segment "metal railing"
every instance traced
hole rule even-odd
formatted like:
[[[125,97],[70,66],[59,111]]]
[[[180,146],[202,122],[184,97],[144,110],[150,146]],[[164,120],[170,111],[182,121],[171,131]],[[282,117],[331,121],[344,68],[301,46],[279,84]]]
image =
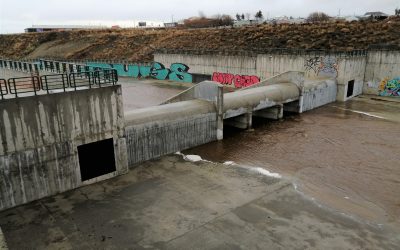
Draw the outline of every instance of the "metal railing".
[[[30,73],[39,71],[39,67],[37,62],[32,62],[14,61],[6,59],[0,59],[0,68],[8,69],[16,71],[29,72],[31,72]]]
[[[102,69],[104,70],[90,71],[76,72],[57,74],[37,76],[11,78],[7,81],[4,79],[0,79],[0,95],[1,99],[5,99],[7,95],[12,95],[16,97],[20,94],[29,93],[36,95],[41,91],[43,91],[48,94],[52,91],[57,90],[62,90],[64,93],[68,90],[76,90],[81,87],[89,87],[87,88],[100,87],[110,85],[116,85],[118,81],[118,76],[115,69]]]
[[[47,91],[48,94],[50,90],[64,89],[63,90],[65,91],[69,86],[68,78],[67,74],[56,74],[52,75],[44,75],[40,77],[41,81],[41,89]]]
[[[0,79],[0,95],[2,100],[4,98],[2,97],[8,94],[8,92],[7,83],[5,79]]]
[[[34,92],[36,96],[36,93],[41,90],[40,85],[40,81],[38,77],[37,76],[34,76],[30,77],[26,77],[12,78],[8,79],[8,90],[10,94],[14,94],[16,98],[19,95],[17,94]]]

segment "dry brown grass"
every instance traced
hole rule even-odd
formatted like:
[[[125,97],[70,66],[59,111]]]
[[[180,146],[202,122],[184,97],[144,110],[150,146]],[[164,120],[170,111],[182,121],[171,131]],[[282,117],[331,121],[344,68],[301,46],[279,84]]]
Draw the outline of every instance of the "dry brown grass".
[[[215,50],[223,51],[240,50],[247,51],[274,48],[342,50],[366,49],[372,45],[381,44],[388,45],[400,50],[400,18],[392,18],[386,21],[376,22],[344,22],[305,24],[295,25],[291,24],[275,25],[262,25],[249,27],[216,29],[184,29],[150,30],[129,29],[115,30],[79,31],[5,35],[0,35],[0,56],[15,59],[27,57],[50,57],[70,59],[114,59],[136,61],[141,62],[153,60],[153,54],[156,49]]]

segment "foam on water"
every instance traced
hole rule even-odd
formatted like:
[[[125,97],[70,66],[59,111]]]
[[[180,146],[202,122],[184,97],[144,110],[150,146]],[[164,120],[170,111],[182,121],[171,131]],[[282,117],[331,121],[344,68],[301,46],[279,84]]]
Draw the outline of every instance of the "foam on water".
[[[235,162],[231,161],[227,161],[223,163],[223,165],[243,168],[252,172],[266,176],[274,178],[282,178],[282,177],[279,173],[275,173],[271,172],[266,169],[259,167],[246,166],[237,164]],[[181,153],[181,152],[177,152],[174,154],[182,156],[184,160],[191,162],[200,162],[202,161],[217,164],[215,163],[204,159],[203,160],[201,156],[197,155],[187,155]]]
[[[234,166],[244,168],[252,172],[253,172],[270,177],[277,178],[282,178],[282,176],[281,175],[277,173],[273,173],[263,168],[259,167],[245,166],[234,163],[236,162],[231,161],[227,161],[222,164],[229,166]]]

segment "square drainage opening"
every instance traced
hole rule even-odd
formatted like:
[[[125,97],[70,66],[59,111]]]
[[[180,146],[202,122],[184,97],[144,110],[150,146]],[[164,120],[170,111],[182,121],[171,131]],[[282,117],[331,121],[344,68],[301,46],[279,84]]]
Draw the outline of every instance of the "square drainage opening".
[[[356,81],[352,80],[348,82],[347,95],[347,97],[351,97],[353,95],[354,87],[354,82]]]
[[[77,147],[80,167],[81,176],[81,180],[84,181],[98,177],[107,174],[111,173],[116,171],[115,158],[113,140],[112,138],[87,144],[81,145]]]

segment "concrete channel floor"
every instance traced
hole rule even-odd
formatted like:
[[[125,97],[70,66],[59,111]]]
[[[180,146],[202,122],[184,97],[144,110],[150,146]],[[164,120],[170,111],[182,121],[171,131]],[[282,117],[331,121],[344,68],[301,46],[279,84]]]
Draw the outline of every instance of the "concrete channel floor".
[[[0,213],[0,224],[10,249],[397,249],[400,244],[400,234],[375,225],[369,225],[323,207],[304,197],[296,191],[290,181],[280,178],[274,178],[264,175],[259,170],[237,165],[230,166],[219,163],[205,162],[187,162],[179,155],[170,155],[157,160],[147,162],[137,167],[126,175],[58,195],[5,211]]]

